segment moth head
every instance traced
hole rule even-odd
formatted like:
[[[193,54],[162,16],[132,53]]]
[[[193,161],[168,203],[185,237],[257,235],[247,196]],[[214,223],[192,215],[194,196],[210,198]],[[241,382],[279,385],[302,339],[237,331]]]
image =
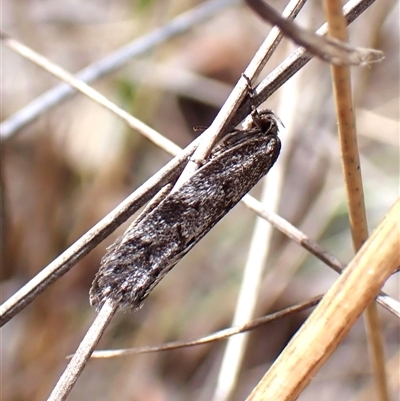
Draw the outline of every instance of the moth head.
[[[252,111],[251,116],[252,117],[254,126],[260,129],[260,131],[277,135],[279,131],[279,124],[284,125],[280,119],[272,110],[266,109],[258,111],[257,109]]]
[[[245,120],[242,125],[244,130],[250,130],[256,128],[262,132],[269,134],[277,135],[279,131],[279,124],[284,126],[280,119],[272,110],[266,109],[260,111],[254,108],[252,112]]]

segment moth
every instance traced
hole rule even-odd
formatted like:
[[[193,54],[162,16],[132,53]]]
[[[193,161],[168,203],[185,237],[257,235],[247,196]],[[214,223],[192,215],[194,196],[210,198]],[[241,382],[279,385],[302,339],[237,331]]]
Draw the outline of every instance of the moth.
[[[120,309],[134,311],[140,308],[150,292],[171,269],[212,229],[271,168],[279,156],[281,144],[278,134],[278,117],[270,110],[258,111],[254,108],[246,129],[237,129],[225,136],[212,152],[208,160],[178,189],[169,193],[147,213],[139,217],[112,246],[108,248],[100,264],[100,268],[94,279],[90,292],[90,303],[99,311],[107,299]]]

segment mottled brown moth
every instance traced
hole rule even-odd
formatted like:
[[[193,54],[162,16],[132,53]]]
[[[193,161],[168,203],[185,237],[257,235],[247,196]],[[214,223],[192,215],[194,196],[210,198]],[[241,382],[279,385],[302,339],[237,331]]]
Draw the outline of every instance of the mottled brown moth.
[[[247,192],[268,172],[278,158],[281,146],[278,136],[278,119],[272,111],[266,110],[260,112],[253,110],[250,123],[246,129],[234,131],[223,138],[213,151],[207,161],[178,189],[169,193],[147,213],[131,224],[126,231],[107,251],[101,261],[101,265],[90,291],[90,302],[98,311],[108,298],[119,308],[134,311],[141,307],[145,298],[160,281],[211,228],[234,207]]]

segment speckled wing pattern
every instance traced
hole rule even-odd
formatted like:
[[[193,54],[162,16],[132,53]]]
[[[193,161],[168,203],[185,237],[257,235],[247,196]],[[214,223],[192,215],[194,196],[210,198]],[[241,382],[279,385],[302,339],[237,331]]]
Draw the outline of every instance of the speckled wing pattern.
[[[160,203],[137,223],[133,222],[123,235],[109,248],[101,261],[100,269],[95,278],[90,291],[90,302],[98,311],[108,298],[121,309],[134,311],[141,307],[145,298],[160,281],[199,240],[210,231],[213,226],[234,207],[247,192],[268,172],[278,158],[281,146],[278,136],[278,125],[273,113],[269,111],[264,111],[262,117],[263,124],[258,124],[246,130],[237,130],[226,136],[212,153],[209,160],[188,179],[178,190],[170,192]]]

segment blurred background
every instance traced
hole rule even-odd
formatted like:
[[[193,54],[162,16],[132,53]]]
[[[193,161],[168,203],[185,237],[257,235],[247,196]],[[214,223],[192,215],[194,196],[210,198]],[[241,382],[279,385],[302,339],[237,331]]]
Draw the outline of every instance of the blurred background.
[[[9,134],[1,146],[1,300],[6,300],[123,200],[169,160],[170,156],[126,126],[115,116],[79,93],[60,103],[24,127]],[[96,90],[182,147],[199,135],[192,127],[209,125],[270,29],[237,0],[225,4],[184,31],[149,49],[92,84]],[[353,256],[328,64],[313,59],[268,100],[265,106],[275,110],[287,128],[280,137],[287,156],[279,213],[347,264]],[[230,325],[256,216],[240,204],[155,288],[142,309],[134,314],[117,313],[97,348],[119,348],[159,344],[167,341],[197,338]],[[8,0],[2,1],[2,30],[73,73],[110,55],[114,51],[169,24],[177,16],[207,2],[184,0],[154,1]],[[12,401],[45,400],[66,365],[65,355],[73,353],[96,315],[88,301],[88,291],[106,248],[126,229],[126,223],[2,328],[2,399]],[[399,195],[399,4],[394,0],[378,0],[349,27],[350,40],[355,45],[383,50],[386,60],[368,67],[352,69],[360,152],[369,227],[372,232]],[[224,347],[223,341],[193,348],[90,362],[68,400],[212,400]],[[338,275],[278,233],[274,233],[256,316],[284,308],[328,290]],[[360,320],[298,400],[374,400],[363,324]],[[232,401],[246,397],[309,314],[305,311],[253,331]],[[3,122],[60,82],[3,45],[1,60],[1,118]],[[399,321],[380,307],[391,391],[394,396],[399,390]],[[299,24],[315,31],[324,21],[320,1],[310,0],[298,18]],[[260,77],[264,78],[296,48],[284,39]],[[383,289],[398,299],[399,277],[393,276]],[[287,2],[270,1],[281,12]],[[257,186],[252,194],[260,195]]]

